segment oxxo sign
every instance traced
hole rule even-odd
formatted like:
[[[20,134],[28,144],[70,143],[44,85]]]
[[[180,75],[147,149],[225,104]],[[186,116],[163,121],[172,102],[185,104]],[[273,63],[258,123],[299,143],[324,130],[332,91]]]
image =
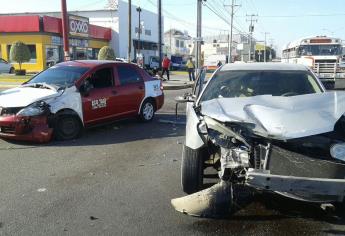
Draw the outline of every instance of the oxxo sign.
[[[70,35],[77,36],[88,37],[89,35],[89,22],[88,18],[81,17],[72,15],[70,15],[69,18],[69,29]]]

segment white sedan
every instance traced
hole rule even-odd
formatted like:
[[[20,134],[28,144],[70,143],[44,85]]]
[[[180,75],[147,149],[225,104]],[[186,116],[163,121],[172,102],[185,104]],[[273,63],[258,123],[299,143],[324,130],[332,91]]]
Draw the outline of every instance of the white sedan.
[[[13,65],[10,64],[10,63],[5,60],[1,58],[0,59],[0,73],[14,73],[15,69],[14,69]]]

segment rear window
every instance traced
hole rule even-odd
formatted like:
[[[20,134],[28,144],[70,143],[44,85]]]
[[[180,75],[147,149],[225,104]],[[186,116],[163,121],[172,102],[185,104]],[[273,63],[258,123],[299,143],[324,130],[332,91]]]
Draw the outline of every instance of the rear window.
[[[322,92],[322,91],[315,78],[307,71],[220,71],[215,74],[202,95],[201,101],[207,101],[215,98],[226,97],[230,98],[235,97],[248,97],[261,95],[284,96],[292,96]]]

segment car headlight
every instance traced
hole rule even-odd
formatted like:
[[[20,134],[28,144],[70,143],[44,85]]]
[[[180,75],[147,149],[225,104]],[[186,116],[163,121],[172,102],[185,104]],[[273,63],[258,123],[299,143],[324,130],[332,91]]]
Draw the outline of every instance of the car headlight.
[[[49,105],[42,101],[39,102],[36,102],[24,108],[17,113],[18,116],[38,116],[43,114],[48,111]]]
[[[333,144],[335,145],[331,146],[330,151],[331,156],[336,159],[343,161],[345,161],[345,143],[342,143],[338,144]]]

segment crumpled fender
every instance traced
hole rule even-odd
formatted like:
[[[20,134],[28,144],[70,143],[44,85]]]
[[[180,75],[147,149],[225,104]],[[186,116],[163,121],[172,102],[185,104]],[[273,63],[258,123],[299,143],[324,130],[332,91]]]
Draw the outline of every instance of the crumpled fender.
[[[186,138],[185,145],[194,150],[199,148],[203,146],[204,142],[200,136],[198,132],[198,128],[197,127],[200,121],[193,107],[193,103],[188,102],[186,106],[187,121],[186,126]]]

